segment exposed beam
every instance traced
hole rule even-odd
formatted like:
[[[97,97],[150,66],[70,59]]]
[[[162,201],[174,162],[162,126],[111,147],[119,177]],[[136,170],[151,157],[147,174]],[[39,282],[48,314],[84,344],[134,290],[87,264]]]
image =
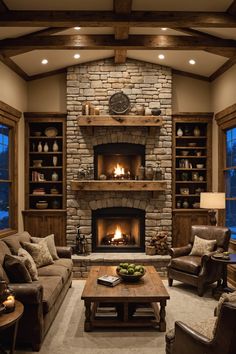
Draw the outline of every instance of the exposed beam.
[[[114,32],[115,38],[116,40],[120,40],[127,39],[129,35],[129,27],[127,26],[123,26],[125,27],[115,27]]]
[[[232,66],[236,64],[236,56],[232,58],[231,58],[228,60],[220,67],[209,77],[210,81],[213,81],[223,74],[225,72],[231,68]]]
[[[174,30],[182,32],[188,35],[195,36],[197,36],[207,38],[214,39],[217,40],[222,38],[215,36],[214,36],[204,32],[201,32],[201,31],[189,28],[173,28]],[[210,53],[218,55],[223,56],[230,58],[236,55],[236,49],[231,49],[227,51],[225,50],[222,51],[220,48],[213,48],[209,49],[206,49],[205,51]],[[236,40],[235,43],[236,45]]]
[[[210,79],[209,78],[205,76],[192,73],[188,72],[175,69],[172,69],[172,73],[178,75],[185,76],[183,77],[188,77],[204,81],[210,82]]]
[[[9,11],[8,7],[7,6],[4,2],[3,0],[0,0],[0,13]]]
[[[114,41],[113,35],[59,35],[55,36],[42,36],[23,38],[17,38],[5,39],[0,41],[0,48],[3,50],[8,50],[23,49],[27,50],[42,49],[81,49],[79,50],[88,49],[123,49],[152,50],[157,50],[161,49],[170,50],[204,50],[214,48],[229,49],[236,49],[235,41],[226,39],[214,39],[198,37],[188,36],[138,35],[132,35],[127,39]]]
[[[122,14],[126,14],[126,15],[131,13],[132,7],[132,0],[113,0],[113,4],[114,12],[117,13]]]
[[[203,12],[163,11],[136,11],[129,14],[129,16],[125,15],[117,14],[111,11],[7,11],[9,12],[2,13],[0,19],[0,26],[21,27],[29,27],[74,27],[79,23],[81,27],[108,27],[121,26],[144,27],[205,27],[232,28],[236,28],[236,19],[235,17],[223,12]]]
[[[3,63],[13,71],[17,74],[23,79],[27,81],[29,77],[28,76],[14,61],[7,57],[6,57],[2,54],[0,54],[0,61]]]
[[[121,50],[117,49],[119,50],[115,50],[115,60],[114,58],[115,64],[122,64],[126,62],[127,52],[127,50]]]
[[[231,4],[227,10],[227,14],[228,13],[231,15],[236,15],[236,1],[234,0]]]

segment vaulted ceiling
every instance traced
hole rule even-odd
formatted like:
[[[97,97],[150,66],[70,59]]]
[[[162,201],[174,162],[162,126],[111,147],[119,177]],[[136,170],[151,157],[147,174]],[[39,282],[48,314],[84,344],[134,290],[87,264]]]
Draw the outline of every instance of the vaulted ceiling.
[[[236,0],[200,0],[196,1],[182,0],[59,0],[0,0],[0,60],[10,67],[26,80],[30,80],[54,73],[64,71],[69,66],[99,59],[113,57],[115,63],[124,63],[127,58],[132,58],[171,67],[175,72],[209,81],[212,81],[236,63]],[[189,65],[189,59],[195,59],[195,65]],[[48,59],[46,66],[41,64],[42,59]],[[80,54],[80,58],[75,59],[73,54]],[[163,53],[164,59],[158,57]],[[80,26],[79,30],[74,28]]]

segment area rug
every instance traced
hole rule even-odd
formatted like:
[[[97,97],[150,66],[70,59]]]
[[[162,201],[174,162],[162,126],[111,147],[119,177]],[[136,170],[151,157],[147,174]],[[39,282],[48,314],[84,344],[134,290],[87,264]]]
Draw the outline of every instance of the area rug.
[[[44,341],[40,354],[73,354],[148,354],[152,353],[161,354],[165,354],[165,334],[153,329],[140,330],[101,330],[101,329],[91,332],[84,332],[84,305],[80,298],[85,282],[82,280],[74,280],[72,285]],[[214,309],[217,303],[211,296],[210,289],[202,298],[198,296],[195,289],[191,287],[175,281],[173,287],[168,287],[167,281],[164,281],[170,296],[166,309],[167,330],[173,328],[175,320],[180,320],[184,322],[191,320],[200,321],[212,317]],[[28,351],[17,350],[16,353],[21,354],[34,352]]]

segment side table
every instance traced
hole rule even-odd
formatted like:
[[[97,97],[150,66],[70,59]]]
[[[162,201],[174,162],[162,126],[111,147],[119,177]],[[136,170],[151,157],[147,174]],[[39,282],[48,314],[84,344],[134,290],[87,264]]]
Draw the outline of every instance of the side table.
[[[222,283],[216,287],[213,291],[213,296],[217,298],[218,299],[223,292],[229,293],[234,291],[234,289],[232,289],[228,286],[227,279],[227,266],[230,264],[236,264],[236,254],[230,254],[229,257],[229,259],[219,258],[215,258],[213,255],[211,258],[214,262],[221,263],[223,267],[222,279]],[[218,293],[218,297],[217,295]]]
[[[22,316],[24,309],[24,307],[22,303],[16,300],[15,301],[15,309],[13,312],[9,313],[4,313],[0,315],[0,331],[2,331],[11,326],[14,326],[13,336],[10,350],[9,354],[14,354],[16,338],[17,334],[19,320]]]

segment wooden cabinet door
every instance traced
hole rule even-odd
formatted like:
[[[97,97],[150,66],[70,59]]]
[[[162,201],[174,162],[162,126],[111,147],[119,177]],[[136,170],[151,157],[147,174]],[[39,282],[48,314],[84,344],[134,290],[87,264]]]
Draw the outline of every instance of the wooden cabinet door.
[[[191,226],[194,225],[206,225],[209,223],[208,220],[208,214],[206,211],[200,212],[196,212],[192,211],[190,212],[174,212],[173,215],[173,222],[172,243],[173,247],[178,247],[186,245],[189,243],[191,235]]]
[[[55,244],[58,246],[66,246],[66,211],[57,211],[53,212],[45,211],[40,212],[38,211],[23,211],[24,230],[29,232],[31,236],[38,237],[44,237],[50,234],[55,234]]]

